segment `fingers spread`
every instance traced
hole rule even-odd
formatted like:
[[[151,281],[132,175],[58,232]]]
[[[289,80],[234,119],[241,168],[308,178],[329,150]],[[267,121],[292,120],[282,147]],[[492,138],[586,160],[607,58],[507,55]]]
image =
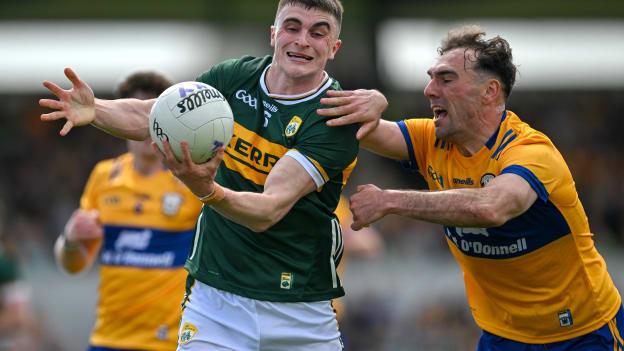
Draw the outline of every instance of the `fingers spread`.
[[[43,107],[60,110],[63,108],[63,104],[60,101],[51,99],[41,99],[39,100],[39,104],[42,108]]]
[[[163,153],[165,156],[166,162],[169,164],[175,163],[179,163],[179,162],[175,156],[168,140],[162,140],[163,149]]]
[[[73,123],[72,122],[68,120],[64,125],[61,130],[59,134],[62,136],[66,136],[70,131],[73,127]]]
[[[183,142],[180,142],[180,147],[182,152],[183,158],[182,162],[186,167],[190,168],[194,165],[188,144],[189,143],[185,141],[181,141]]]
[[[40,117],[42,121],[53,121],[65,118],[65,112],[63,111],[55,111],[53,112],[45,114],[42,114]]]
[[[56,84],[52,82],[48,81],[44,81],[43,83],[44,87],[45,87],[49,90],[55,95],[60,98],[64,93],[64,90]]]
[[[368,123],[364,123],[358,130],[356,134],[356,139],[361,140],[364,138],[375,129],[377,123],[369,122]]]
[[[82,82],[76,73],[69,67],[64,69],[64,72],[67,78],[71,81],[74,86],[77,86],[82,84]]]

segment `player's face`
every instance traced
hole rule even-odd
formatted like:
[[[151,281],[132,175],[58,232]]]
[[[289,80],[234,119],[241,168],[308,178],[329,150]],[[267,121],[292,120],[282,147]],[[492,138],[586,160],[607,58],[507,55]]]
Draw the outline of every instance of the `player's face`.
[[[338,24],[336,19],[328,13],[315,9],[306,9],[300,6],[286,5],[277,15],[275,25],[271,27],[271,45],[274,49],[273,67],[277,68],[287,79],[316,79],[324,69],[328,60],[333,59],[342,42],[337,39],[338,33]]]
[[[469,135],[475,126],[476,119],[482,114],[481,92],[483,88],[481,76],[474,70],[473,51],[458,48],[450,51],[441,56],[438,60],[427,72],[431,78],[424,91],[425,96],[429,99],[434,118],[436,137],[442,139],[461,143]]]

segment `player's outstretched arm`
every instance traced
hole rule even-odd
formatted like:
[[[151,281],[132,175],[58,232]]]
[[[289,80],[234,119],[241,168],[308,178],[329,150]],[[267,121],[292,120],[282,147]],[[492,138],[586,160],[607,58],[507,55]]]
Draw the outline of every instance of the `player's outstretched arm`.
[[[69,67],[63,71],[72,84],[71,89],[63,89],[55,83],[44,80],[43,85],[55,95],[56,99],[43,99],[39,101],[40,106],[49,108],[56,111],[40,115],[42,121],[66,120],[60,132],[61,137],[67,135],[73,127],[82,126],[92,124],[112,135],[127,139],[143,140],[149,136],[148,129],[148,119],[150,110],[155,100],[122,99],[116,100],[104,100],[95,98],[91,87],[79,78],[77,74]]]
[[[58,237],[54,247],[56,261],[61,268],[68,273],[75,274],[83,271],[91,266],[101,245],[103,234],[103,228],[99,221],[99,215],[97,211],[88,211],[77,208],[68,221],[62,234]]]
[[[219,149],[210,161],[202,164],[196,164],[191,161],[190,151],[186,142],[181,142],[181,147],[184,157],[183,161],[178,161],[173,154],[171,147],[167,141],[163,141],[163,161],[173,173],[177,177],[199,198],[209,198],[205,203],[227,218],[256,232],[263,232],[281,220],[298,200],[316,188],[314,181],[307,171],[292,157],[282,157],[273,167],[266,180],[263,193],[245,192],[237,192],[220,186],[213,181],[224,154],[224,148]],[[159,150],[154,143],[155,150]]]
[[[317,110],[318,114],[322,116],[337,117],[327,121],[328,126],[340,126],[357,123],[361,124],[356,136],[361,141],[360,145],[364,148],[385,157],[396,159],[408,159],[407,147],[400,130],[396,123],[380,119],[388,104],[385,96],[376,90],[369,90],[360,89],[349,91],[337,91],[331,90],[327,92],[328,97],[321,99],[321,104],[335,106]]]
[[[525,179],[515,174],[501,174],[488,183],[486,187],[475,189],[454,189],[438,191],[388,190],[383,190],[371,184],[358,186],[357,191],[350,199],[350,207],[353,214],[353,220],[352,229],[357,230],[389,214],[394,214],[446,225],[458,227],[470,227],[485,228],[499,226],[527,211],[537,199],[537,194]]]

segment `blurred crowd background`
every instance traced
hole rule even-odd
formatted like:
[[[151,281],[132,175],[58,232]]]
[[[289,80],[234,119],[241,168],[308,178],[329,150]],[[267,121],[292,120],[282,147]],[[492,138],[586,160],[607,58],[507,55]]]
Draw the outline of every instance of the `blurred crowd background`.
[[[72,210],[76,208],[87,176],[97,161],[123,153],[126,144],[91,127],[75,130],[66,137],[58,137],[61,123],[40,123],[37,100],[50,95],[39,84],[45,79],[63,83],[62,68],[72,65],[101,98],[112,97],[115,82],[137,69],[158,69],[176,81],[190,80],[214,63],[229,57],[270,54],[269,31],[277,1],[237,0],[223,2],[210,0],[89,2],[74,0],[27,0],[0,3],[0,86],[0,237],[6,250],[16,261],[32,297],[36,350],[84,350],[93,321],[97,292],[97,268],[76,278],[61,274],[53,261],[52,246]],[[512,94],[507,107],[553,140],[570,166],[599,248],[621,293],[624,289],[624,139],[621,134],[624,127],[624,1],[531,0],[502,2],[490,0],[392,1],[344,0],[343,47],[327,70],[347,89],[376,88],[385,93],[391,105],[384,118],[430,117],[429,104],[422,94],[426,71],[404,73],[421,77],[408,85],[391,78],[391,69],[403,69],[401,57],[426,65],[432,61],[443,32],[460,23],[483,23],[490,36],[507,30],[520,72],[518,87]],[[402,350],[473,350],[479,332],[470,315],[465,298],[461,272],[451,257],[440,226],[397,217],[389,217],[375,224],[385,243],[373,256],[349,256],[343,275],[346,311],[341,324],[349,351]],[[398,164],[363,151],[345,193],[350,195],[358,184],[373,183],[382,187],[421,188],[425,185],[418,174],[404,172]],[[543,67],[552,62],[564,62],[549,70],[546,82],[533,77],[534,67],[520,60],[522,48],[515,46],[512,29],[535,28],[552,28],[532,37],[531,55],[539,54]],[[419,48],[432,48],[423,56],[404,52],[409,49],[392,30],[392,23],[406,23],[432,34],[432,42],[419,43],[422,33],[400,33]],[[136,57],[124,52],[126,43],[133,34],[142,33],[135,43]],[[548,42],[550,33],[568,41],[562,58],[556,42]],[[547,25],[558,22],[588,35],[578,36]],[[170,62],[156,54],[139,54],[144,46],[147,53],[155,48],[173,57]]]

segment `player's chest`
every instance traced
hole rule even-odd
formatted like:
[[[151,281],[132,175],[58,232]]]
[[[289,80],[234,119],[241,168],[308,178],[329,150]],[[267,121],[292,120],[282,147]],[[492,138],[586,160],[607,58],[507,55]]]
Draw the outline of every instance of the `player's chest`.
[[[153,189],[139,188],[133,187],[126,184],[116,184],[103,189],[98,193],[97,204],[102,219],[112,218],[129,217],[165,217],[174,218],[184,214],[182,212],[185,199],[183,193],[175,189],[170,189],[154,187]]]
[[[442,154],[435,157],[429,157],[426,165],[424,165],[424,175],[430,190],[440,190],[458,188],[479,188],[483,187],[490,181],[499,174],[500,170],[496,161],[487,157],[463,158],[458,158],[448,154]]]

